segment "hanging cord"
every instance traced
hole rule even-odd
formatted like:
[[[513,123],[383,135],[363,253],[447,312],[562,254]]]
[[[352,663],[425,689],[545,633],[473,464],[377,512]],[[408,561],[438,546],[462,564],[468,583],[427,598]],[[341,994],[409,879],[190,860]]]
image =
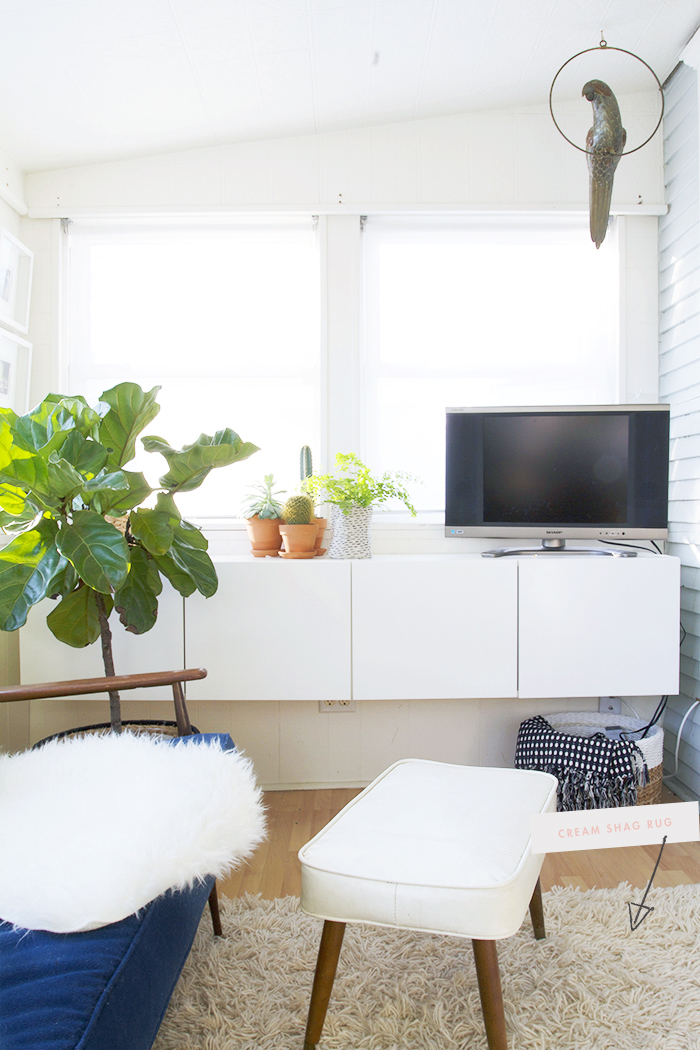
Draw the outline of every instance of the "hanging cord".
[[[636,549],[649,553],[655,553],[650,548],[636,544],[629,543],[618,541],[612,541],[599,538],[597,542],[604,544],[623,548]],[[661,555],[662,553],[656,542],[653,540],[648,541],[652,544],[657,554]]]
[[[686,721],[696,706],[700,705],[700,700],[696,699],[686,713],[680,725],[677,735],[677,740],[675,754],[675,767],[673,771],[665,776],[664,779],[675,777],[678,771],[679,761],[679,753],[683,729]]]
[[[629,738],[632,738],[633,742],[640,739],[644,739],[651,728],[657,723],[664,711],[668,701],[668,695],[664,695],[661,699],[650,720],[646,725],[635,730],[621,731],[620,738],[629,742]],[[641,732],[641,737],[636,736]]]
[[[643,727],[639,729],[620,733],[620,739],[625,739],[638,733],[643,729],[640,739],[644,739],[651,728],[658,722],[666,707],[668,702],[668,695],[664,695],[661,699],[650,721]],[[679,646],[682,647],[684,641],[688,633],[680,621],[680,628],[681,634]]]

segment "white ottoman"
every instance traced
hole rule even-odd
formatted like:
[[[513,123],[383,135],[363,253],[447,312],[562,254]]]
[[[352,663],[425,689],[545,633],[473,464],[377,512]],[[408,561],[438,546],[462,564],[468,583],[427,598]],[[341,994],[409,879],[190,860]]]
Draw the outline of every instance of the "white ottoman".
[[[350,803],[299,852],[302,868],[302,910],[324,920],[304,1047],[310,1050],[319,1042],[347,921],[451,934],[472,939],[489,1050],[506,1050],[507,1044],[495,940],[513,935],[520,927],[529,905],[537,938],[545,936],[539,881],[544,856],[530,852],[530,816],[556,810],[557,780],[553,775],[533,771],[452,765],[420,760],[403,760],[391,766]]]

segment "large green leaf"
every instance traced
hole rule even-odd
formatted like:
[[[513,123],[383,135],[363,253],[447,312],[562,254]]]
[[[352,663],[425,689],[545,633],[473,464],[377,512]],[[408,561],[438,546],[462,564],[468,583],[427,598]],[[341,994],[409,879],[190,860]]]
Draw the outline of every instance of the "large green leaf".
[[[46,460],[51,453],[60,449],[72,433],[78,430],[86,436],[94,434],[100,418],[97,412],[89,407],[83,397],[62,397],[58,395],[50,395],[26,415],[17,418],[13,426],[13,434],[17,443],[27,450],[38,454]]]
[[[47,465],[40,457],[31,455],[26,458],[13,458],[0,466],[0,482],[8,482],[32,491],[34,499],[45,505],[50,498],[49,487],[49,479]]]
[[[79,580],[76,570],[69,561],[62,557],[59,567],[52,579],[48,581],[46,591],[47,596],[53,598],[64,597],[70,593],[77,585]]]
[[[126,579],[129,561],[128,549],[122,533],[93,510],[77,511],[73,516],[73,524],[60,529],[56,542],[57,547],[76,569],[81,579],[96,591],[106,594],[121,587]]]
[[[129,517],[130,528],[133,535],[152,555],[162,555],[169,551],[174,537],[174,526],[170,516],[153,509],[146,509],[135,510]]]
[[[10,407],[0,407],[0,427],[3,423],[7,423],[11,429],[15,426],[18,416]]]
[[[47,465],[48,475],[48,487],[51,495],[60,499],[71,498],[79,492],[84,483],[82,475],[66,460],[60,457],[57,452],[52,452]]]
[[[0,510],[0,529],[9,534],[22,533],[37,519],[37,510],[31,504],[27,503],[21,513],[11,513],[4,510]],[[2,502],[0,498],[0,506]]]
[[[108,453],[106,449],[98,442],[86,437],[76,430],[69,435],[61,449],[61,457],[71,463],[82,475],[88,479],[94,478],[105,465]]]
[[[47,479],[46,464],[39,456],[17,444],[11,426],[5,421],[0,426],[0,480],[6,480],[31,485],[38,481],[43,484],[45,490]]]
[[[101,394],[101,400],[110,406],[100,425],[99,432],[99,442],[109,450],[110,462],[117,466],[123,466],[134,457],[136,439],[145,426],[158,414],[160,408],[155,399],[161,386],[156,386],[146,394],[138,384],[124,382]]]
[[[176,566],[189,575],[193,580],[198,591],[206,597],[212,596],[218,588],[218,578],[213,563],[206,551],[195,549],[179,541],[177,535],[174,539],[170,554]]]
[[[129,574],[123,587],[115,593],[114,602],[122,624],[130,633],[143,634],[150,630],[156,622],[158,607],[158,596],[162,590],[162,583],[156,564],[143,549],[136,547],[131,550],[131,565]]]
[[[157,497],[155,509],[160,513],[167,515],[174,528],[181,522],[181,515],[173,497],[170,493],[159,492]]]
[[[49,593],[50,584],[65,562],[55,546],[57,524],[44,518],[37,527],[18,536],[0,551],[0,630],[13,631],[25,624],[29,608]]]
[[[100,626],[95,591],[81,583],[77,588],[62,599],[56,608],[46,618],[47,625],[57,639],[76,648],[81,648],[93,643],[100,635]],[[112,610],[113,604],[111,596],[103,596],[107,616]]]
[[[181,450],[175,450],[162,438],[152,435],[143,438],[142,443],[147,451],[160,452],[168,462],[168,471],[159,481],[163,487],[172,491],[189,491],[199,487],[211,470],[244,460],[259,450],[257,446],[244,441],[232,430],[228,428],[217,432],[214,436],[203,434],[193,444],[184,446]]]
[[[153,491],[142,473],[123,470],[119,472],[124,476],[128,486],[124,490],[114,491],[101,491],[99,497],[99,507],[101,514],[109,513],[112,517],[117,517],[140,505]]]
[[[107,514],[115,500],[120,496],[130,492],[130,484],[123,471],[119,470],[114,471],[104,468],[97,476],[83,483],[81,490],[82,501],[92,509],[101,514]],[[111,517],[119,517],[119,514],[112,514]]]
[[[168,579],[171,584],[182,596],[187,597],[191,595],[197,588],[194,580],[190,574],[182,569],[174,560],[171,553],[154,557],[154,560],[160,572]]]
[[[26,520],[30,520],[37,514],[31,507],[27,509],[27,495],[25,491],[17,486],[8,482],[0,483],[0,507],[9,515],[15,517],[29,516]]]
[[[208,541],[200,529],[183,519],[180,524],[175,533],[180,543],[193,548],[206,551],[208,548]]]

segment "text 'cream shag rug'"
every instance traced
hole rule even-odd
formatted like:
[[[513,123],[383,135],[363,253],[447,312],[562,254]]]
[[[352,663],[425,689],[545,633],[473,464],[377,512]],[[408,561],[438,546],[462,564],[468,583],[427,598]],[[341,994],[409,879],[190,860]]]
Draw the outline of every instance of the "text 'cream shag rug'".
[[[543,895],[548,938],[536,942],[528,917],[516,937],[497,942],[510,1050],[697,1050],[700,1046],[700,887],[694,886],[651,890],[646,902],[655,908],[637,930],[631,931],[626,901],[641,902],[643,891],[623,886],[613,890],[556,889]],[[210,924],[204,919],[152,1050],[301,1050],[322,921],[303,915],[296,897],[267,902],[251,895],[237,900],[222,900],[224,939],[213,939]],[[319,1050],[487,1050],[470,940],[353,924],[348,926]]]

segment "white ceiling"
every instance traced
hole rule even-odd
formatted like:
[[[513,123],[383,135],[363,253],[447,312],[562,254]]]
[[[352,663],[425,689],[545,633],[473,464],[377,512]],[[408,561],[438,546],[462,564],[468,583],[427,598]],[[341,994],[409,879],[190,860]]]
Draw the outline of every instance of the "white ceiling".
[[[574,53],[597,45],[602,29],[609,45],[638,53],[664,81],[700,21],[700,0],[0,0],[0,146],[26,172],[255,139],[314,133],[470,111],[546,103],[553,74]],[[643,67],[634,62],[642,78],[625,86],[639,91],[650,86]]]

